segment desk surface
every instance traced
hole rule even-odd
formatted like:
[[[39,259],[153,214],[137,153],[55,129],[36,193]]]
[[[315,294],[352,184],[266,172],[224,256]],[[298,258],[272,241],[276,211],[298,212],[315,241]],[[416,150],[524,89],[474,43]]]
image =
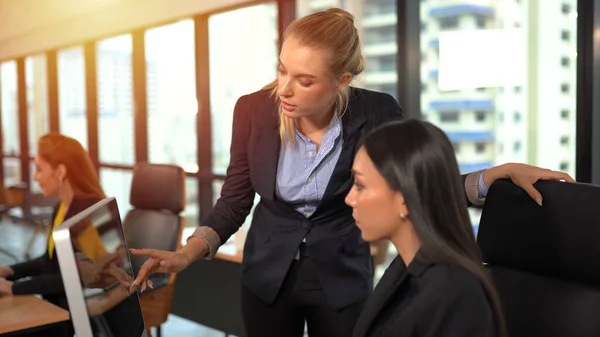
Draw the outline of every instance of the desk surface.
[[[65,321],[69,319],[69,312],[46,301],[32,295],[26,295],[24,296],[4,297],[0,298],[0,334],[23,330],[60,322]]]

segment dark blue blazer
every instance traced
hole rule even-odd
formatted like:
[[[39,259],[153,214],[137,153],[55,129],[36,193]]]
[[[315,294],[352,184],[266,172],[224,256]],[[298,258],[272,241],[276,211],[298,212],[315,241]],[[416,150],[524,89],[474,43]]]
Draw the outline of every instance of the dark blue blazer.
[[[345,204],[344,200],[353,183],[350,169],[361,138],[374,128],[388,121],[401,120],[403,116],[402,109],[393,97],[387,94],[351,87],[350,91],[349,106],[342,118],[343,136],[343,149],[319,206],[313,214],[307,218],[285,202],[277,198],[275,191],[276,177],[281,141],[278,129],[278,105],[267,89],[241,97],[235,106],[230,161],[220,198],[211,213],[202,224],[215,230],[223,243],[236,232],[250,212],[256,191],[262,198],[256,208],[244,247],[242,283],[267,303],[274,301],[301,242],[305,236],[307,253],[313,258],[328,302],[335,308],[340,309],[366,300],[372,289],[372,276],[369,244],[362,239],[360,231],[356,226],[352,217],[352,209]]]

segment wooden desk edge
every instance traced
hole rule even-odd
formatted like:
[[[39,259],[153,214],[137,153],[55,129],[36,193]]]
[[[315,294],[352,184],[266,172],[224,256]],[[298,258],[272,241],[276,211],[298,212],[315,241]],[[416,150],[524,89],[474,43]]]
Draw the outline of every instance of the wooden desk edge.
[[[32,325],[32,321],[23,321],[8,323],[4,322],[0,322],[0,334],[4,334],[43,326],[61,322],[69,320],[70,316],[69,312],[66,310],[46,301],[33,296],[30,296],[36,299],[31,301],[41,301],[44,303],[37,303],[34,305],[42,305],[46,307],[51,310],[51,313],[44,315],[36,320]]]

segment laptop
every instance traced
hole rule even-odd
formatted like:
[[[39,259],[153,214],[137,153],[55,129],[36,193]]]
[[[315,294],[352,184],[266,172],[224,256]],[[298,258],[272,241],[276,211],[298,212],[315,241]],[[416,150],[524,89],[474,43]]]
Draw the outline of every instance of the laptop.
[[[72,322],[77,337],[147,337],[139,296],[135,288],[127,287],[127,282],[133,282],[134,276],[129,249],[126,242],[116,199],[111,197],[100,201],[65,221],[53,231],[56,252],[62,276]],[[98,245],[102,245],[106,253],[94,258],[86,255],[73,244],[81,231],[91,225],[102,230]]]

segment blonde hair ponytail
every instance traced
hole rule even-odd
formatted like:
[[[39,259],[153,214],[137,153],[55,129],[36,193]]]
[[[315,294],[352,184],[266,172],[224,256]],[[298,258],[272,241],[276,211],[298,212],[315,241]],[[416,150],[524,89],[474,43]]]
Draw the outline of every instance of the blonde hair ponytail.
[[[303,17],[292,22],[286,29],[284,33],[284,40],[292,36],[298,39],[301,45],[328,51],[332,56],[330,61],[331,77],[337,80],[343,73],[350,73],[353,77],[363,72],[365,65],[365,61],[361,51],[359,35],[354,23],[354,16],[345,10],[338,8],[331,8],[324,11],[317,12]],[[295,120],[283,114],[281,104],[279,103],[279,132],[283,143],[295,143]],[[348,106],[350,88],[346,87],[336,94],[336,113],[344,114]],[[279,102],[278,94],[278,83],[277,79],[267,85],[262,89],[271,89],[271,94]]]

